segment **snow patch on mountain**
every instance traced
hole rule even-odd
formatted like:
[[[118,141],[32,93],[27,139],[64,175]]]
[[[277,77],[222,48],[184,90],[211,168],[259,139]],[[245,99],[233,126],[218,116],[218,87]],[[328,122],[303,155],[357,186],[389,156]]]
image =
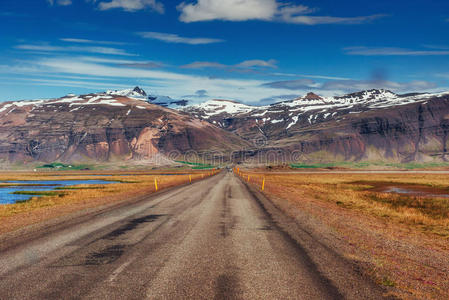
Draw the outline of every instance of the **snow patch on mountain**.
[[[75,106],[81,107],[85,105],[97,105],[120,106],[127,106],[126,102],[122,103],[120,99],[124,97],[135,100],[142,100],[146,101],[147,99],[146,93],[138,87],[133,88],[135,89],[117,90],[85,95],[81,95],[69,94],[61,98],[53,99],[43,99],[23,101],[19,101],[0,103],[0,113],[7,111],[7,114],[18,107],[25,107],[32,106],[31,111],[41,106],[52,107],[54,106],[56,111],[59,104],[60,105],[69,104],[70,107]]]
[[[134,89],[114,90],[107,90],[105,94],[109,95],[113,95],[122,96],[135,99],[143,100],[147,101],[148,97],[145,91],[139,87],[137,85]]]
[[[419,94],[399,95],[387,90],[369,90],[342,96],[330,97],[321,97],[313,93],[310,93],[303,97],[287,101],[280,102],[266,106],[252,106],[233,101],[223,100],[210,100],[203,103],[180,109],[194,116],[209,120],[216,120],[223,115],[226,117],[248,117],[252,118],[261,117],[264,122],[270,119],[278,120],[284,117],[289,129],[297,123],[301,115],[305,115],[310,124],[317,122],[320,118],[327,119],[336,115],[338,110],[347,113],[358,113],[372,109],[376,109],[408,104],[426,100],[433,97],[448,95],[449,93],[429,94]],[[294,114],[297,118],[293,117]]]
[[[200,104],[190,106],[182,110],[187,112],[196,111],[206,119],[216,115],[225,114],[232,115],[246,113],[250,112],[257,108],[257,107],[246,105],[238,102],[227,100],[210,100]]]
[[[295,116],[293,117],[292,118],[292,122],[289,124],[288,125],[286,128],[287,130],[293,126],[298,122],[299,118],[299,116]]]

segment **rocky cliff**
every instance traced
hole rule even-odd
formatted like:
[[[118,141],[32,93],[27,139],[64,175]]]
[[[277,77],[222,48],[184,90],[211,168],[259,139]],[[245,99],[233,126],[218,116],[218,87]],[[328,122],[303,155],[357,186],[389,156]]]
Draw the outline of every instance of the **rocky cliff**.
[[[26,162],[35,161],[50,162],[54,161],[71,162],[92,161],[97,162],[149,159],[159,154],[170,159],[191,151],[219,151],[226,153],[249,144],[234,134],[182,113],[146,102],[143,93],[136,90],[126,91],[110,91],[103,93],[78,96],[70,95],[58,99],[29,101],[8,102],[0,104],[0,160],[11,162],[21,161]]]
[[[128,90],[106,92],[79,96],[69,95],[58,99],[8,102],[0,103],[0,160],[6,162],[56,161],[67,162],[108,162],[134,160],[150,160],[157,156],[168,160],[181,159],[190,154],[197,153],[201,156],[220,155],[225,160],[243,161],[257,158],[262,163],[275,154],[277,162],[306,161],[386,161],[399,162],[422,161],[448,161],[449,140],[449,93],[397,95],[386,90],[371,90],[338,97],[321,97],[312,93],[300,98],[265,106],[253,106],[227,100],[211,100],[199,105],[186,107],[179,111],[153,104],[143,90],[136,88]]]
[[[405,162],[414,161],[447,161],[449,114],[449,93],[435,94],[419,94],[399,95],[383,90],[371,90],[338,97],[323,98],[311,93],[305,97],[261,107],[244,105],[230,102],[226,105],[215,101],[185,109],[189,113],[219,126],[249,141],[261,141],[255,153],[264,154],[275,151],[283,153],[283,161],[308,160],[313,161],[354,161],[367,160]]]

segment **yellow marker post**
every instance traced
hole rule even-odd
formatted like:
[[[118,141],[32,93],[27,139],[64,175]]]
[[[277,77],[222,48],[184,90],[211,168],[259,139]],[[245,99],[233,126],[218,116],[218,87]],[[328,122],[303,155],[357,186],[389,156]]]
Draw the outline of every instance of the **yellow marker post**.
[[[248,175],[247,183],[248,182],[249,184],[250,180],[250,175]]]
[[[158,190],[157,178],[156,177],[154,181],[155,187],[155,191],[159,191]]]
[[[264,176],[262,183],[262,185],[261,190],[264,191],[265,185],[265,178]]]
[[[189,180],[191,184],[192,181],[192,177],[193,176],[189,175]]]

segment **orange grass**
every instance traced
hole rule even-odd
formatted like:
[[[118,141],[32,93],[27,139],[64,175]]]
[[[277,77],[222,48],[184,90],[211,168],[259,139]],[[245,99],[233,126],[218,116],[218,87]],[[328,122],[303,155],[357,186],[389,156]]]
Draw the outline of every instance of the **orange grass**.
[[[155,185],[156,178],[159,191],[171,187],[188,183],[190,180],[189,175],[192,175],[192,182],[211,176],[213,172],[205,171],[207,172],[193,172],[189,174],[164,176],[155,174],[151,175],[142,175],[118,176],[99,177],[68,173],[15,173],[0,174],[0,181],[9,180],[44,180],[99,179],[111,181],[119,181],[122,183],[117,183],[101,185],[81,185],[70,187],[64,190],[64,195],[60,196],[49,196],[33,197],[28,201],[14,204],[0,205],[0,234],[18,229],[22,227],[65,215],[76,211],[119,202],[128,200],[132,198],[149,194],[156,192]]]
[[[363,181],[383,183],[387,182],[395,184],[424,185],[445,191],[449,194],[449,175],[445,174],[291,174],[279,175],[242,172],[242,176],[247,182],[249,175],[250,184],[261,186],[265,176],[265,192],[279,195],[294,192],[298,192],[305,197],[331,202],[348,209],[355,209],[364,213],[382,217],[413,226],[427,232],[431,232],[449,238],[449,199],[442,197],[430,197],[403,195],[370,191],[371,186]]]
[[[445,174],[302,174],[281,174],[259,173],[244,170],[238,173],[242,179],[260,190],[265,177],[264,193],[288,214],[294,217],[305,215],[316,220],[337,237],[332,246],[344,256],[356,262],[380,284],[385,286],[395,295],[401,298],[436,299],[449,299],[449,198],[409,196],[375,191],[373,184],[382,183],[426,186],[442,193],[449,193],[449,175]]]

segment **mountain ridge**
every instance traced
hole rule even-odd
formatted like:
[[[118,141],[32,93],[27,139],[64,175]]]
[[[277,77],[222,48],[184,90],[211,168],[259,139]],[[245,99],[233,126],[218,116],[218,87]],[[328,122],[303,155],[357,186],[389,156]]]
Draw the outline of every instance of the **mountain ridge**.
[[[225,153],[240,149],[242,145],[249,144],[231,133],[218,128],[207,122],[196,119],[181,112],[150,103],[144,96],[142,91],[132,90],[110,91],[80,95],[69,95],[56,99],[7,102],[0,104],[0,160],[7,162],[31,162],[35,161],[50,162],[54,161],[69,162],[82,162],[86,161],[101,162],[142,160],[149,160],[159,157],[173,159],[190,151],[221,151]]]
[[[263,141],[264,148],[256,151],[265,153],[270,150],[290,153],[300,151],[302,159],[311,161],[360,160],[384,160],[397,162],[447,160],[449,107],[449,93],[424,94],[418,93],[399,95],[387,90],[368,90],[336,97],[322,97],[312,94],[290,100],[259,107],[232,103],[226,105],[209,102],[181,109],[193,116],[208,121],[249,141]],[[287,162],[292,159],[287,158],[280,160]],[[239,105],[240,110],[234,108]]]
[[[149,95],[138,87],[131,89],[110,91],[80,95],[70,94],[60,98],[44,100],[16,101],[0,103],[0,160],[11,162],[18,161],[57,161],[69,162],[90,160],[97,162],[147,160],[158,155],[170,160],[174,154],[179,158],[193,151],[199,155],[206,152],[215,152],[229,160],[241,161],[259,159],[271,151],[300,154],[300,159],[306,161],[362,160],[415,161],[447,160],[449,128],[449,93],[398,95],[386,90],[368,90],[337,97],[322,97],[313,93],[295,99],[262,106],[247,105],[233,100],[215,99],[176,110],[155,104]],[[280,162],[299,161],[295,158],[283,158]]]

